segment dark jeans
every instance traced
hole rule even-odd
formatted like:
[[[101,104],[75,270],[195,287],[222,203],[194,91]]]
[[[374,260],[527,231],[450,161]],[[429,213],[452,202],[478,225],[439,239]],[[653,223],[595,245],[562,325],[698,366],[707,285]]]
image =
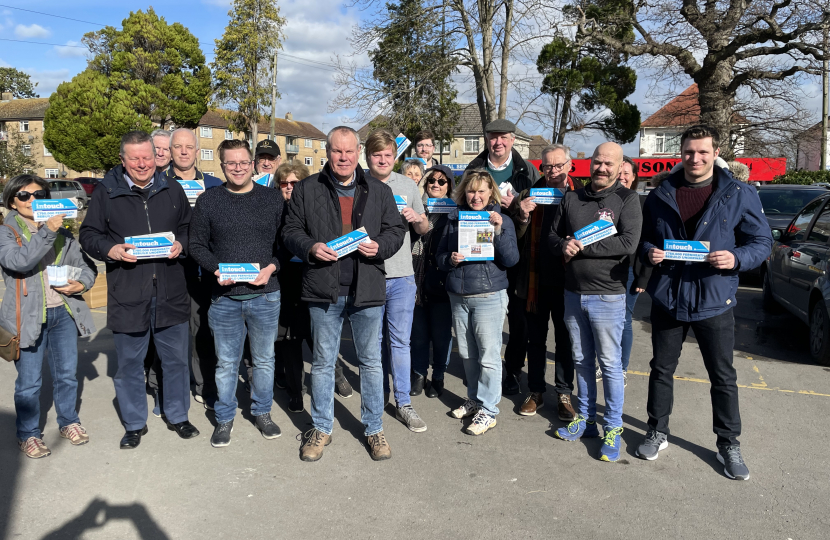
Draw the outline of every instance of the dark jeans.
[[[446,370],[450,362],[452,347],[452,318],[451,303],[447,302],[428,302],[422,306],[416,305],[413,314],[411,345],[412,359],[412,371],[420,376],[427,377],[430,360],[430,344],[432,345],[433,359],[433,380],[443,381]]]
[[[650,363],[649,392],[647,407],[649,428],[669,435],[669,419],[673,405],[673,376],[677,366],[683,343],[690,328],[694,330],[711,383],[710,391],[713,413],[713,430],[717,437],[717,444],[739,444],[737,439],[741,431],[736,369],[733,367],[734,317],[732,309],[720,315],[699,321],[691,322],[678,321],[657,306],[653,306],[651,311],[653,358]]]
[[[564,288],[559,287],[540,291],[537,306],[537,313],[527,313],[528,343],[527,353],[528,363],[528,389],[533,392],[545,392],[546,388],[545,380],[547,344],[549,321],[553,321],[555,336],[555,391],[560,394],[572,394],[574,389],[574,367],[570,336],[564,320]]]
[[[507,291],[508,295],[508,306],[507,317],[509,337],[504,354],[505,368],[508,373],[518,376],[521,372],[527,352],[528,336],[526,309],[527,300],[519,298],[511,292],[512,288],[510,286]]]
[[[191,299],[190,336],[191,368],[195,394],[201,396],[211,405],[215,402],[217,395],[215,376],[217,361],[214,340],[209,326],[208,313],[211,305],[212,287],[215,277],[211,276],[203,277],[194,276],[188,278],[187,284]]]

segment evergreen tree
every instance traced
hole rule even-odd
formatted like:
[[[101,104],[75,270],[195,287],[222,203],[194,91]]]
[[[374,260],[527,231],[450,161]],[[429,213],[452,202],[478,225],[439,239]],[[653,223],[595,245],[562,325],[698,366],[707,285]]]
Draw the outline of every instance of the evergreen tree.
[[[19,99],[24,98],[37,98],[38,96],[33,89],[37,86],[37,83],[32,84],[29,75],[14,68],[8,67],[0,67],[0,93],[11,92],[15,98]]]

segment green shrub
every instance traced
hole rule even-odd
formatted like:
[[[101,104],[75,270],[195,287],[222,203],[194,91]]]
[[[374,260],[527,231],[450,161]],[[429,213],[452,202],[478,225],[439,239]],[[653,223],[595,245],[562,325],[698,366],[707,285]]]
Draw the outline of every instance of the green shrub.
[[[820,182],[830,183],[830,171],[806,171],[802,170],[800,171],[788,171],[786,174],[778,176],[773,180],[773,183],[778,184],[794,184],[809,185]]]

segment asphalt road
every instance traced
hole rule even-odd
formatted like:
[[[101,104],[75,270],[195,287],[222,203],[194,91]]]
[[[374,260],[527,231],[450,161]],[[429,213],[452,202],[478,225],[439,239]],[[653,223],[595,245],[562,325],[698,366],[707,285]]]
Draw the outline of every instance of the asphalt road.
[[[413,404],[428,424],[426,433],[411,433],[395,420],[390,406],[383,422],[394,458],[377,464],[371,460],[363,443],[359,393],[348,399],[336,398],[334,440],[318,463],[303,463],[298,459],[299,435],[310,427],[309,414],[288,414],[285,391],[277,391],[272,416],[283,429],[282,438],[263,440],[243,410],[237,418],[231,446],[220,450],[209,446],[214,417],[193,401],[189,418],[203,433],[195,440],[183,441],[151,415],[148,434],[135,452],[117,449],[122,432],[114,404],[113,376],[116,366],[110,334],[106,329],[79,343],[80,416],[92,439],[88,445],[74,448],[58,435],[53,406],[42,410],[46,441],[54,454],[40,461],[26,459],[16,447],[13,402],[14,366],[3,362],[0,369],[0,485],[0,538],[43,539],[85,539],[296,538],[308,536],[335,538],[625,538],[823,539],[828,537],[828,473],[823,426],[830,413],[830,369],[812,364],[807,353],[807,328],[788,314],[766,315],[761,310],[759,289],[741,288],[738,301],[735,360],[739,378],[743,427],[742,446],[752,477],[747,483],[726,479],[716,459],[707,376],[693,338],[687,341],[678,371],[670,447],[653,463],[633,457],[646,428],[647,372],[651,352],[648,296],[641,298],[636,310],[635,339],[625,403],[624,457],[616,464],[597,461],[600,440],[568,443],[552,438],[552,429],[561,426],[550,403],[532,418],[515,414],[522,397],[503,398],[497,427],[479,438],[462,433],[463,424],[447,414],[464,396],[460,362],[454,357],[443,398],[414,397]],[[43,404],[51,401],[48,368],[44,373]],[[357,370],[350,364],[348,378],[359,389]],[[104,324],[106,310],[95,310],[98,325]],[[347,360],[354,358],[349,343],[343,341]]]

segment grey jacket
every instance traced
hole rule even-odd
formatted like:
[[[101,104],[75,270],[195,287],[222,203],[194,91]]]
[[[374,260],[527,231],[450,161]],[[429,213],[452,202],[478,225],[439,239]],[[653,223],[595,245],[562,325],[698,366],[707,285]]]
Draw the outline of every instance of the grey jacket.
[[[20,348],[32,347],[39,338],[46,314],[46,308],[43,272],[40,262],[52,247],[56,246],[56,264],[78,267],[82,269],[80,280],[86,291],[93,286],[97,275],[96,265],[81,249],[79,244],[70,232],[64,229],[54,232],[44,226],[33,236],[16,211],[10,211],[4,222],[17,231],[23,243],[22,247],[18,246],[14,234],[5,226],[0,226],[0,265],[5,285],[5,295],[0,306],[0,325],[11,333],[16,333],[16,291],[15,274],[24,276],[28,294],[24,296],[21,286],[21,331]],[[95,332],[91,311],[80,295],[63,296],[65,306],[74,320],[81,336],[89,335]]]

